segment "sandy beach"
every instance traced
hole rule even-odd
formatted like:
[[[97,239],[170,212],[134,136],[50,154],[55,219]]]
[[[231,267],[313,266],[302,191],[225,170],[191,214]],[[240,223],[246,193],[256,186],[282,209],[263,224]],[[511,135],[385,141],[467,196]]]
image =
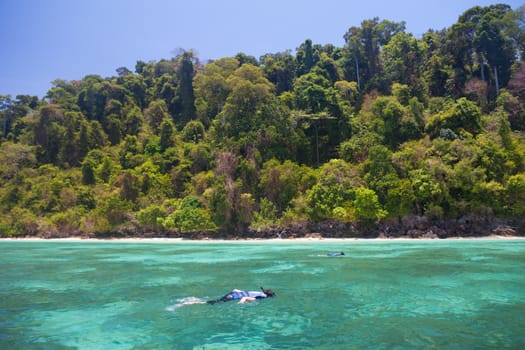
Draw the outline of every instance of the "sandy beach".
[[[302,243],[309,242],[389,242],[412,241],[441,241],[445,240],[449,241],[462,240],[525,240],[524,236],[512,236],[490,235],[491,236],[473,237],[453,237],[441,239],[435,238],[315,238],[311,237],[277,239],[235,239],[231,240],[223,239],[209,239],[195,240],[180,238],[110,238],[106,239],[74,237],[64,238],[42,238],[34,237],[12,238],[0,238],[0,241],[38,241],[61,242],[112,242],[135,243],[227,243],[233,243],[238,242],[247,243],[251,242],[258,243],[279,243],[298,242]]]

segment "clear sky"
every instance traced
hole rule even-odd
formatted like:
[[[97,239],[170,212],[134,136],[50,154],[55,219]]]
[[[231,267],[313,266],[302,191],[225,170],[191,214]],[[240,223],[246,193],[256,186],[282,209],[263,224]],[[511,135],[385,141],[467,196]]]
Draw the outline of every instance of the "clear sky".
[[[55,79],[73,80],[80,79],[89,74],[98,74],[104,77],[116,75],[115,69],[124,66],[133,71],[137,60],[148,61],[172,57],[176,48],[193,49],[201,61],[233,56],[240,52],[259,58],[263,54],[295,49],[306,39],[311,38],[314,44],[332,44],[339,47],[344,45],[343,36],[349,27],[359,26],[363,20],[377,17],[398,22],[405,20],[408,32],[418,36],[430,29],[443,29],[451,26],[465,10],[477,5],[484,6],[501,2],[508,4],[514,9],[524,4],[525,0],[492,1],[478,0],[269,0],[258,1],[236,0],[0,0],[0,95],[28,94],[43,97]]]

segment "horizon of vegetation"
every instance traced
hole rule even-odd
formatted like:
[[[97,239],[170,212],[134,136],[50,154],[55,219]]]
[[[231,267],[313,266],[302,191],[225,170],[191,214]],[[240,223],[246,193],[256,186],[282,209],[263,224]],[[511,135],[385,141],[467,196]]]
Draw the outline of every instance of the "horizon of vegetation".
[[[56,80],[43,99],[29,95],[0,96],[1,133],[0,138],[0,236],[59,232],[71,234],[121,232],[163,232],[228,231],[244,233],[248,230],[330,221],[361,224],[369,228],[386,219],[414,215],[440,220],[472,215],[522,222],[525,215],[525,6],[515,10],[504,4],[470,8],[449,28],[428,31],[419,39],[406,32],[404,23],[374,18],[349,28],[344,35],[346,46],[320,45],[306,39],[293,53],[287,52],[270,53],[257,58],[241,53],[202,64],[192,51],[182,51],[170,59],[137,63],[134,72],[121,66],[114,77],[91,75],[75,81]]]

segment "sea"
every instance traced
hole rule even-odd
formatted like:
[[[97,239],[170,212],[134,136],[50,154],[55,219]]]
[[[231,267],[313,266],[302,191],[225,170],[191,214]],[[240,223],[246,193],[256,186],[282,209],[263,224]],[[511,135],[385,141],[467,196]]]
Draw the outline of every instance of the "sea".
[[[0,349],[366,349],[525,349],[525,240],[502,239],[456,240],[285,241],[135,241],[0,241]],[[277,296],[243,304],[233,302],[210,304],[198,303],[218,298],[235,288],[258,291],[261,287],[272,289]],[[344,256],[327,256],[342,251]]]

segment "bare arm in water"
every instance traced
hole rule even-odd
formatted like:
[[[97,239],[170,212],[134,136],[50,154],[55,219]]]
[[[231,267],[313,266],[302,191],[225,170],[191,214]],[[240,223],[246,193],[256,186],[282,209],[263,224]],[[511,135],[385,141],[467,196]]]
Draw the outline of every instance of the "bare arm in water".
[[[247,301],[254,301],[257,299],[253,297],[243,297],[243,299],[242,297],[238,303],[239,304],[243,304]]]

